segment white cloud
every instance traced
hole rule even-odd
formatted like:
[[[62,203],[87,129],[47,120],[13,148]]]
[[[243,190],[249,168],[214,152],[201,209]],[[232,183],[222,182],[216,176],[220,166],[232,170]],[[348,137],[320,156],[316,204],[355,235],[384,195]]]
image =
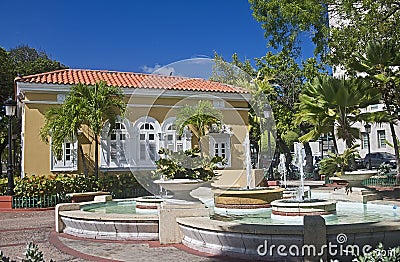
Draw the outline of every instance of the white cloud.
[[[157,70],[161,68],[162,67],[158,64],[157,64],[153,67],[152,67],[145,65],[141,67],[141,70],[145,73],[152,73]]]

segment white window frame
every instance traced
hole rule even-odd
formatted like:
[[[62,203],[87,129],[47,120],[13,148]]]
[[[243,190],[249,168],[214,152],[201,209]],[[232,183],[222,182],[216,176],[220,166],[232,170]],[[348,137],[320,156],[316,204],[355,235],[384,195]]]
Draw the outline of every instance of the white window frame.
[[[132,147],[130,147],[131,154],[134,167],[137,168],[141,167],[146,168],[155,168],[155,161],[151,159],[149,152],[150,142],[155,146],[154,153],[155,151],[155,160],[159,159],[158,151],[162,145],[160,139],[162,136],[161,131],[161,127],[159,123],[155,118],[148,116],[143,116],[136,120],[133,125],[132,132]],[[150,132],[150,130],[140,129],[142,125],[147,123],[152,124],[154,129]],[[143,144],[146,148],[145,155],[145,159],[141,158],[141,151],[143,148]],[[150,134],[154,134],[154,140],[150,141]],[[144,135],[145,140],[141,140],[141,135]]]
[[[159,139],[157,129],[154,123],[146,121],[140,124],[139,125],[139,153],[138,151],[139,161],[142,162],[154,161],[158,160],[158,141]]]
[[[60,160],[59,161],[53,151],[50,142],[50,152],[51,152],[50,156],[51,160],[50,159],[51,166],[50,168],[52,172],[55,171],[55,172],[60,171],[77,171],[78,169],[78,151],[77,153],[78,146],[78,142],[75,138],[73,142],[65,141],[62,146],[62,155]]]
[[[223,165],[218,165],[221,167],[230,167],[231,165],[231,136],[230,134],[222,133],[209,133],[209,143],[210,153],[209,151],[210,156],[217,156],[215,155],[221,156],[225,153],[225,164]]]
[[[182,135],[183,136],[179,136],[175,127],[175,123],[176,119],[175,117],[170,117],[163,122],[162,127],[162,132],[161,136],[162,144],[161,142],[162,147],[169,149],[175,152],[190,149],[191,147],[191,138],[192,136],[190,131],[186,126]]]
[[[115,124],[118,129],[114,129],[110,130],[111,126],[108,122],[103,129],[101,139],[101,157],[100,164],[101,168],[128,168],[132,164],[132,160],[130,158],[130,152],[131,138],[131,125],[129,120],[117,117]],[[116,147],[115,153],[113,152],[112,147]],[[115,135],[115,140],[111,138]],[[114,158],[114,153],[116,158]],[[124,139],[120,138],[124,137]]]
[[[386,148],[386,134],[385,130],[377,130],[377,136],[378,148]]]
[[[121,121],[115,121],[115,128],[112,129],[109,136],[106,138],[108,139],[109,151],[107,162],[108,162],[110,166],[122,167],[127,166],[128,162],[126,154],[126,148],[129,137],[128,127]],[[113,149],[114,146],[114,151]]]
[[[367,149],[368,147],[368,134],[366,132],[362,132],[361,135],[361,143],[362,149]]]

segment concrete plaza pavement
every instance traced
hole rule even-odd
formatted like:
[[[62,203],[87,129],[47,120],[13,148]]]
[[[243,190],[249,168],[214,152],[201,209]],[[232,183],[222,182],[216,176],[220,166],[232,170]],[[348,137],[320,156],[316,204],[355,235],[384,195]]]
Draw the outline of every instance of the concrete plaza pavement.
[[[206,262],[229,261],[241,261],[229,258],[214,257],[191,250],[180,244],[174,245],[161,245],[156,241],[110,241],[87,239],[74,237],[63,234],[59,234],[54,231],[55,216],[54,209],[37,211],[26,210],[0,211],[0,250],[8,257],[13,260],[20,261],[24,258],[24,253],[27,243],[32,242],[38,245],[39,249],[43,254],[45,260],[81,262],[84,261],[141,261],[148,262],[169,261]]]

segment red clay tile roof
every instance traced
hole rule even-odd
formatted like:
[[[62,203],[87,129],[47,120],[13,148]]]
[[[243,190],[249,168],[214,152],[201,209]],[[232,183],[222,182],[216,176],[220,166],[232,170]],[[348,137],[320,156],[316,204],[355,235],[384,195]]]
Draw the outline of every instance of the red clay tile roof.
[[[191,78],[172,76],[151,75],[147,74],[126,72],[118,72],[97,70],[64,69],[65,70],[60,70],[22,77],[15,80],[16,82],[46,84],[52,84],[75,85],[79,83],[88,85],[92,85],[101,80],[105,81],[109,85],[125,88],[149,88],[174,90],[193,91],[218,92],[231,93],[248,93],[245,89],[198,78]]]

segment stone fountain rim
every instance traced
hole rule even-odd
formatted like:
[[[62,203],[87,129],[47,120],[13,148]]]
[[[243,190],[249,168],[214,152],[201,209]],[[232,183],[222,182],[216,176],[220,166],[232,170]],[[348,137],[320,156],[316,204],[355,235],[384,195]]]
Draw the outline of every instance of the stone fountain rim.
[[[282,192],[285,190],[282,188],[271,188],[253,189],[246,189],[231,188],[227,189],[216,189],[212,191],[217,194],[229,194],[234,195],[247,194],[251,194],[270,193],[277,193]]]
[[[338,202],[333,200],[319,199],[314,199],[319,201],[308,202],[304,202],[288,199],[281,199],[279,200],[275,200],[271,202],[271,206],[274,207],[278,207],[289,208],[295,206],[302,206],[306,207],[317,206],[325,206],[332,205],[337,203]]]

